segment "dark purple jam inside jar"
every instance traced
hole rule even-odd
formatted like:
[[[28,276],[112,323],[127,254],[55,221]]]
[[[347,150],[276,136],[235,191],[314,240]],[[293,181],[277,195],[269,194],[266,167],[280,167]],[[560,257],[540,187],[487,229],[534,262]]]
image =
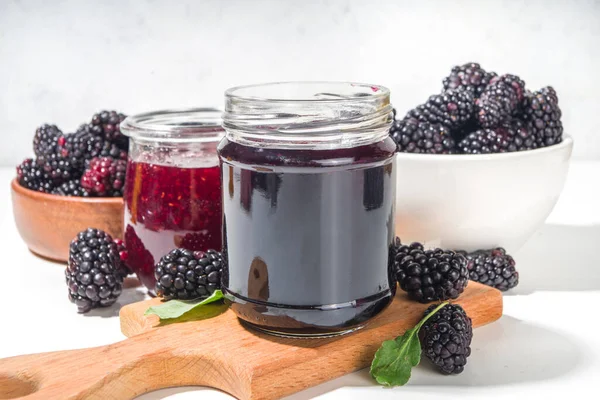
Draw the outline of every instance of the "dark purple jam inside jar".
[[[152,294],[156,284],[154,265],[173,248],[205,251],[209,249],[222,250],[222,195],[219,162],[216,148],[223,135],[219,110],[208,109],[189,109],[161,111],[128,117],[123,123],[122,131],[131,137],[127,174],[124,195],[125,206],[124,221],[124,242],[128,252],[128,264]]]
[[[224,222],[224,247],[229,267],[224,275],[223,290],[234,312],[249,325],[267,332],[291,336],[315,336],[345,333],[357,329],[388,306],[395,293],[395,283],[389,267],[389,250],[394,234],[395,172],[395,143],[386,135],[392,118],[388,90],[379,86],[338,83],[281,83],[231,89],[227,93],[224,126],[229,133],[219,146],[222,178]]]

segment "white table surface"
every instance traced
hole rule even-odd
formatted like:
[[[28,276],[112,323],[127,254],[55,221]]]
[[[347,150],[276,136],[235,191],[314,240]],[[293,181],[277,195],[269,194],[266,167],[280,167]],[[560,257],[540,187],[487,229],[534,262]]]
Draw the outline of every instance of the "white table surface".
[[[600,342],[598,308],[600,304],[600,162],[573,162],[565,189],[557,205],[545,224],[515,256],[521,279],[520,285],[504,297],[504,316],[498,321],[475,331],[472,346],[472,353],[464,373],[457,376],[443,376],[434,371],[425,361],[415,369],[408,385],[400,388],[386,389],[376,386],[370,378],[367,370],[356,372],[288,397],[297,400],[318,397],[322,399],[353,399],[375,397],[379,400],[405,397],[410,399],[457,398],[565,398],[591,392],[590,398],[598,398],[597,382],[600,377]],[[4,168],[0,170],[0,211],[2,302],[0,309],[0,357],[103,345],[122,340],[118,317],[118,306],[146,298],[141,288],[126,289],[115,306],[83,315],[77,314],[75,306],[68,301],[62,266],[38,258],[30,253],[18,234],[13,221],[9,184],[14,175],[14,169]],[[140,396],[139,400],[160,399],[232,399],[229,395],[209,389],[194,387],[161,390]]]

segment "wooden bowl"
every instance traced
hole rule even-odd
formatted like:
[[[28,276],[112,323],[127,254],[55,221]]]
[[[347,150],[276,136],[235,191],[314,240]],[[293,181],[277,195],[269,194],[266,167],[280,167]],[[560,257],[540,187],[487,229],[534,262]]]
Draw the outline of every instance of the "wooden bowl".
[[[69,244],[78,232],[90,227],[104,230],[115,238],[122,238],[123,230],[123,212],[124,204],[122,198],[90,198],[61,196],[42,193],[23,188],[15,179],[11,182],[13,212],[16,225],[20,235],[33,253],[52,260],[65,262],[68,260]]]

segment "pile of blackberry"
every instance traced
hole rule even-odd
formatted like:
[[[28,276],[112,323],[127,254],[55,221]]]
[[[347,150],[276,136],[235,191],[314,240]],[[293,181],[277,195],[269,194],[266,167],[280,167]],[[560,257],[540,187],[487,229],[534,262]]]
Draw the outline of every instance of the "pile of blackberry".
[[[390,248],[390,266],[401,289],[407,293],[409,298],[424,303],[435,301],[452,300],[458,298],[465,289],[469,280],[475,281],[496,288],[504,292],[517,286],[519,282],[519,274],[516,268],[516,263],[512,256],[506,253],[505,249],[499,247],[487,250],[479,250],[472,252],[460,250],[425,249],[421,243],[415,242],[409,245],[402,242],[397,236]]]
[[[479,154],[511,152],[529,150],[556,144],[562,141],[563,129],[561,119],[562,114],[558,104],[558,97],[555,90],[549,86],[533,93],[526,89],[524,81],[515,75],[507,74],[501,75],[484,70],[478,63],[468,63],[451,69],[450,75],[443,79],[443,88],[440,94],[433,95],[424,103],[407,112],[403,118],[398,118],[394,109],[394,122],[390,130],[390,135],[396,143],[400,152],[439,154]]]
[[[96,197],[121,197],[125,177],[125,164],[129,145],[128,138],[121,133],[120,124],[127,116],[115,111],[102,111],[93,115],[89,123],[82,124],[75,133],[65,134],[55,125],[45,124],[37,128],[33,141],[33,149],[35,157],[24,160],[17,168],[17,179],[20,185],[32,190],[63,196]]]

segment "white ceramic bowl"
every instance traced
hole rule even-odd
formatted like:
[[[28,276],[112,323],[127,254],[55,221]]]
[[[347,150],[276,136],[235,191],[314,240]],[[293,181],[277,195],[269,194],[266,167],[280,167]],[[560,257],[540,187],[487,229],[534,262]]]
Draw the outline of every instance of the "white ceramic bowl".
[[[556,203],[563,188],[567,173],[574,140],[567,136],[560,144],[544,148],[529,151],[484,155],[434,155],[399,153],[397,157],[397,168],[396,233],[404,243],[419,241],[430,247],[438,247],[471,251],[499,246],[505,247],[509,252],[516,252],[544,222]]]

